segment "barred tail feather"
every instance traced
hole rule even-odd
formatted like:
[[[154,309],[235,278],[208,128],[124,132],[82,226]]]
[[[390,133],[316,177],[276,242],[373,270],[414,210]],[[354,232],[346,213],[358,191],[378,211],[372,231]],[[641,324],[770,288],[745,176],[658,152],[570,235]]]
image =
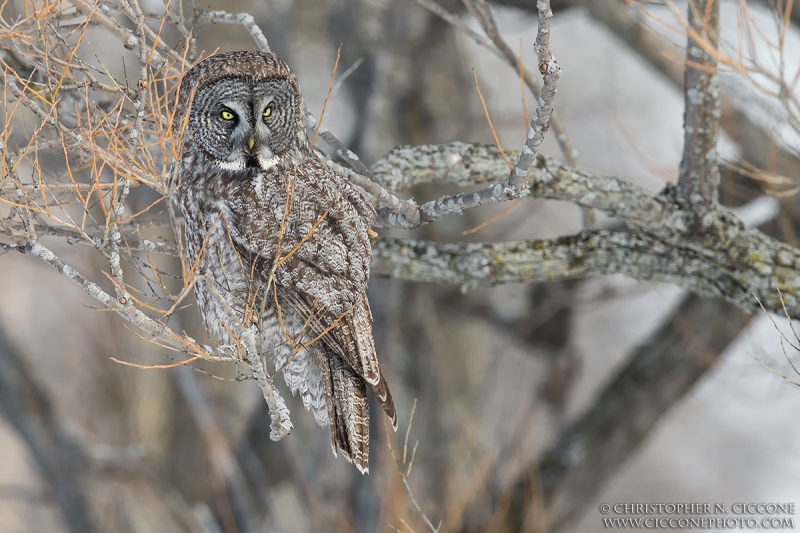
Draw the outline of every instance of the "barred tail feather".
[[[382,374],[381,373],[379,382],[375,385],[370,385],[371,390],[372,390],[386,415],[390,420],[393,429],[397,432],[398,420],[392,396],[387,384],[387,383]]]
[[[354,365],[372,390],[392,424],[393,429],[397,431],[397,417],[393,400],[386,381],[381,372],[377,358],[372,331],[372,316],[368,301],[365,297],[361,303],[354,308],[350,316],[351,330],[354,335],[358,357]]]
[[[339,452],[349,461],[353,463],[362,474],[369,472],[369,416],[366,385],[362,378],[355,374],[351,368],[335,354],[328,352],[322,355],[320,365],[328,403],[328,417],[330,421],[331,443],[334,456]]]

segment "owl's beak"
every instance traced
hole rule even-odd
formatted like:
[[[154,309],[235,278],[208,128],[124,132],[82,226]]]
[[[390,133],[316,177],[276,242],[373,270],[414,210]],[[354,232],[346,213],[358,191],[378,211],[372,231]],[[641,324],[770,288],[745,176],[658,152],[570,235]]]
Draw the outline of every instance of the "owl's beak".
[[[248,141],[248,149],[252,151],[255,142],[254,138],[251,137]]]

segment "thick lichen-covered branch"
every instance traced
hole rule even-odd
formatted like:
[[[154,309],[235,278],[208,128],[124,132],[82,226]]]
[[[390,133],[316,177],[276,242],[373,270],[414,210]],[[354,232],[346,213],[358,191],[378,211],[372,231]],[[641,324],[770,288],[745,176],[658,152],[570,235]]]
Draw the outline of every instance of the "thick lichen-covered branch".
[[[654,229],[670,228],[680,230],[686,229],[685,213],[673,198],[666,196],[654,196],[643,188],[622,179],[581,168],[572,167],[552,158],[538,155],[528,172],[528,195],[533,198],[551,199],[569,201],[584,207],[596,208],[630,223]],[[397,147],[373,165],[372,170],[376,180],[390,191],[399,191],[421,183],[448,184],[463,186],[500,184],[508,177],[508,170],[499,149],[492,145],[456,142],[448,144]],[[506,154],[515,155],[514,150],[506,150]]]
[[[750,312],[758,311],[757,295],[768,311],[781,312],[779,288],[790,314],[800,314],[800,250],[774,240],[755,230],[749,230],[729,212],[721,210],[716,215],[725,222],[726,233],[720,238],[690,240],[676,233],[671,237],[664,234],[599,230],[548,240],[495,243],[443,243],[385,238],[378,241],[374,250],[372,270],[374,274],[400,279],[462,285],[471,288],[509,283],[525,283],[614,274],[623,274],[638,280],[653,280],[674,283],[702,296],[719,296]]]

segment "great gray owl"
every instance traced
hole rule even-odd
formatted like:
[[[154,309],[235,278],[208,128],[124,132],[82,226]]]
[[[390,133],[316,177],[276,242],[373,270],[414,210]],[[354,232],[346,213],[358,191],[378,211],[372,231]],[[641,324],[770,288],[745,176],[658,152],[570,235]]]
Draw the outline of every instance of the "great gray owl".
[[[368,470],[369,420],[366,385],[370,387],[396,429],[397,419],[393,401],[376,359],[369,304],[366,297],[371,251],[369,229],[376,217],[374,208],[358,189],[328,168],[309,147],[299,83],[287,64],[270,53],[244,51],[215,55],[194,66],[182,80],[173,127],[177,139],[183,131],[180,163],[176,176],[175,196],[185,218],[184,250],[190,271],[204,277],[194,285],[198,303],[206,328],[223,344],[235,344],[224,308],[208,287],[212,279],[218,292],[247,327],[257,330],[262,356],[273,359],[292,392],[301,395],[305,408],[312,410],[319,425],[330,425],[333,452],[340,451],[364,473]]]

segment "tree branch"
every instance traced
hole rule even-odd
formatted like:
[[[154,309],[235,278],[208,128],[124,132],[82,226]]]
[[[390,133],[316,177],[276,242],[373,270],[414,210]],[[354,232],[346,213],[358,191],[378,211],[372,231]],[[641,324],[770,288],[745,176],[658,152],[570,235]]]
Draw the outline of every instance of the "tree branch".
[[[629,0],[559,0],[552,5],[563,8],[568,7],[582,8],[629,46],[630,50],[637,54],[663,75],[676,87],[683,88],[685,72],[682,63],[676,60],[679,50],[649,27],[631,6]],[[776,141],[772,132],[753,122],[746,113],[723,91],[720,95],[721,125],[725,132],[739,145],[742,159],[758,167],[785,176],[800,176],[800,156],[789,151]],[[496,0],[502,4],[512,6],[534,12],[536,0]],[[800,21],[800,10],[796,6],[791,12],[792,21]],[[770,0],[758,0],[763,3]]]
[[[205,441],[209,459],[216,475],[224,482],[224,486],[228,489],[227,496],[231,501],[238,531],[245,533],[258,531],[254,523],[256,515],[256,503],[247,487],[242,467],[228,440],[216,420],[212,409],[194,374],[190,369],[178,367],[172,370],[178,387],[195,422]]]
[[[549,127],[558,80],[561,72],[557,62],[549,49],[550,22],[552,18],[552,12],[550,8],[550,0],[540,0],[537,4],[539,14],[536,44],[536,50],[539,61],[539,69],[543,77],[543,85],[537,107],[530,125],[525,143],[510,174],[504,183],[485,188],[478,191],[447,196],[422,204],[419,209],[419,224],[434,222],[449,213],[461,213],[465,210],[482,205],[512,200],[520,197],[525,189],[529,169]],[[389,219],[392,224],[402,227],[415,227],[398,214],[392,214],[396,216]]]
[[[235,24],[240,24],[245,28],[254,40],[260,51],[271,53],[271,50],[267,40],[259,26],[255,22],[254,17],[248,13],[242,13],[234,14],[219,10],[197,10],[191,23],[200,23],[205,22]]]
[[[665,413],[683,397],[716,361],[719,356],[749,322],[751,315],[722,300],[689,296],[672,314],[661,329],[635,352],[630,360],[585,413],[565,430],[539,461],[538,471],[545,500],[547,523],[546,531],[554,533],[571,530],[599,494],[604,485],[659,422]],[[507,489],[512,501],[508,515],[510,523],[524,525],[530,500],[529,491],[530,481],[524,475]],[[512,530],[525,530],[518,526]]]
[[[720,117],[719,84],[716,58],[719,36],[719,0],[688,0],[688,38],[684,89],[685,101],[684,130],[684,148],[678,184],[678,194],[693,206],[697,219],[696,231],[708,229],[714,221],[707,216],[715,213],[718,200],[718,192],[720,180],[717,149]]]
[[[670,195],[655,196],[639,186],[616,177],[603,175],[586,169],[571,167],[555,159],[539,155],[528,170],[529,197],[569,201],[584,207],[596,208],[629,223],[657,231],[667,228],[681,231],[687,228],[686,214]],[[456,142],[448,144],[397,147],[373,165],[372,169],[376,180],[389,190],[399,191],[421,183],[448,184],[464,186],[502,183],[508,177],[508,171],[499,149],[492,145]],[[508,155],[517,155],[514,150],[505,150]],[[447,197],[436,201],[444,202]],[[482,190],[492,190],[491,186]]]
[[[763,235],[757,230],[749,230],[729,212],[720,209],[715,215],[725,221],[726,235],[691,242],[682,234],[631,233],[600,230],[549,240],[502,243],[438,243],[385,238],[378,241],[374,249],[372,270],[374,274],[400,279],[462,285],[471,288],[509,283],[547,281],[622,273],[637,280],[654,280],[674,283],[702,296],[720,296],[748,312],[756,312],[759,307],[754,295],[758,296],[768,311],[781,312],[782,307],[776,287],[780,288],[790,314],[800,316],[800,285],[796,283],[800,262],[800,251]]]
[[[508,63],[515,72],[520,71],[525,84],[536,98],[540,98],[542,89],[536,83],[531,73],[524,65],[520,65],[520,59],[502,37],[490,8],[484,0],[466,0],[465,4],[489,38],[488,42],[459,22],[457,18],[430,0],[418,0],[419,3],[439,16],[475,40],[480,44]],[[550,121],[562,153],[570,165],[574,166],[578,165],[578,154],[555,108],[551,114]],[[535,48],[538,57],[538,49],[543,45],[543,39],[549,40],[549,33],[545,35],[540,32],[537,36]],[[552,19],[552,10],[545,10],[543,14],[536,2],[532,2],[532,8],[536,9],[540,17],[539,24],[543,15]],[[549,41],[544,46],[549,49]],[[539,67],[541,74],[541,64],[541,59]]]

